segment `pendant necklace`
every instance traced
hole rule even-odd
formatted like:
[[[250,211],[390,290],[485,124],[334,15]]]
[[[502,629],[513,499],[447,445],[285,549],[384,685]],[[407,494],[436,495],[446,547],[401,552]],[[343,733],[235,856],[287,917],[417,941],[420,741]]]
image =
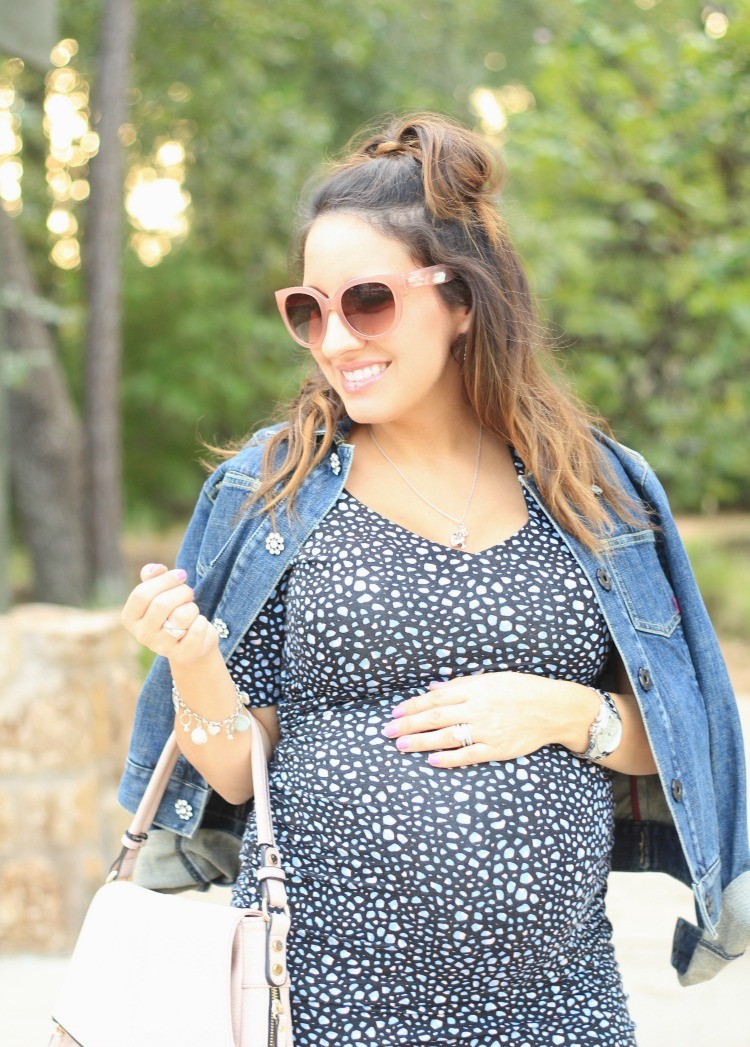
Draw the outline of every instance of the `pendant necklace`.
[[[449,543],[451,548],[460,550],[464,548],[466,540],[469,534],[465,522],[474,494],[477,482],[479,469],[482,441],[483,427],[480,422],[475,468],[472,485],[464,511],[460,519],[444,511],[435,505],[419,492],[401,470],[380,445],[370,427],[369,430],[371,438],[377,448],[396,470],[412,491],[424,502],[437,512],[459,526],[451,532]]]

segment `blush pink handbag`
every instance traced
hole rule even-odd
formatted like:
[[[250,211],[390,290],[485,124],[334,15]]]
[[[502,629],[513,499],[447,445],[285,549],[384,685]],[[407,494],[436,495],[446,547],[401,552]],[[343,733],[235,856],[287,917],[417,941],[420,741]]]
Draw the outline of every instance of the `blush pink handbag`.
[[[261,909],[232,908],[154,892],[129,881],[179,754],[173,733],[168,740],[128,831],[123,835],[123,850],[108,878],[91,902],[52,1013],[56,1027],[48,1047],[293,1047],[289,978],[285,953],[290,920],[280,856],[275,846],[263,739],[257,721],[251,716],[252,768],[258,840],[262,863],[257,871],[261,892]]]

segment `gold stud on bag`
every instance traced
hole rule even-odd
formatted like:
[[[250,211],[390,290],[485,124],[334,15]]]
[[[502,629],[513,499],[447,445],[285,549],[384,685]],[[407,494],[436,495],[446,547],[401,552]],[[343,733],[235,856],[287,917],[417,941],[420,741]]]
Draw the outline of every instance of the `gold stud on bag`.
[[[257,722],[251,715],[253,783],[261,864],[256,872],[261,886],[261,909],[244,909],[219,906],[155,892],[130,882],[138,856],[179,755],[173,733],[168,740],[128,831],[123,835],[123,849],[108,878],[91,902],[53,1010],[54,1031],[48,1047],[281,1047],[293,1047],[286,945],[290,921],[280,857],[275,845],[263,739]]]

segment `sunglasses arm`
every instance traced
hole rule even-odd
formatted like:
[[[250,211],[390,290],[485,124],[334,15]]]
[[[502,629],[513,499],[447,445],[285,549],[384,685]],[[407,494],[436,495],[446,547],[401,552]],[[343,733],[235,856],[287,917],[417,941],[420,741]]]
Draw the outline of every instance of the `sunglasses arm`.
[[[455,278],[453,271],[446,267],[442,266],[433,266],[408,275],[405,280],[407,287],[412,288],[442,284],[450,281]]]

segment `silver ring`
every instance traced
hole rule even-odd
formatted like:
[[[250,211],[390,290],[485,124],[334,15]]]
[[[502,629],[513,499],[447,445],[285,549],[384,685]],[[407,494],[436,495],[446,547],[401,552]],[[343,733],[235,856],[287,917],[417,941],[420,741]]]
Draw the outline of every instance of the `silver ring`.
[[[453,729],[454,736],[457,742],[463,747],[467,747],[473,745],[473,740],[469,724],[464,722],[455,725]]]
[[[162,629],[171,637],[178,640],[186,636],[187,630],[177,626],[168,618],[163,624]]]

